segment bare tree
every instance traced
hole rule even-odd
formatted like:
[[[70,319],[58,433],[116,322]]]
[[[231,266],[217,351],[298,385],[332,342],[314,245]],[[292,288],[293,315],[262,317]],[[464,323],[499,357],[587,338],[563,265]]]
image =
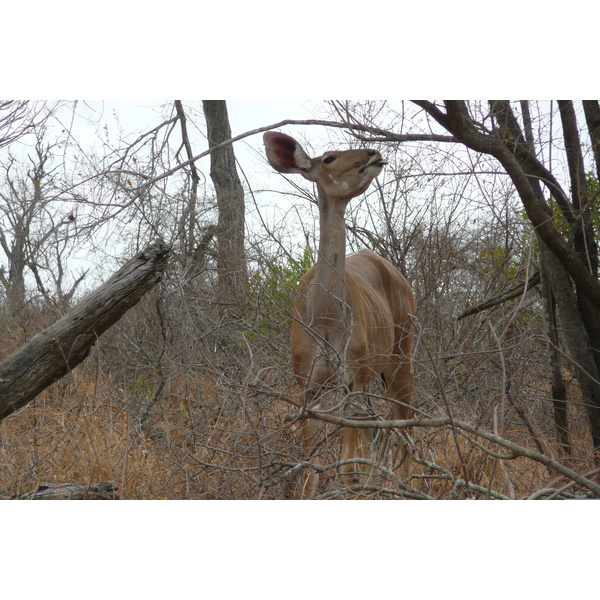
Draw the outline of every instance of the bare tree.
[[[540,240],[543,269],[555,300],[569,350],[577,366],[577,375],[587,410],[594,448],[600,449],[600,284],[597,277],[598,263],[598,247],[590,213],[598,198],[598,192],[590,193],[586,177],[579,131],[582,126],[577,123],[574,103],[570,101],[558,101],[563,137],[562,141],[568,167],[569,189],[560,184],[560,177],[541,159],[533,140],[524,131],[524,127],[531,132],[527,111],[523,111],[524,125],[520,123],[516,112],[508,101],[492,101],[487,105],[472,106],[462,101],[446,101],[441,105],[426,101],[416,101],[417,105],[468,148],[494,157],[506,171],[519,194],[526,212]],[[585,104],[585,119],[592,148],[598,144],[599,118],[598,102],[590,101]],[[566,238],[557,227],[552,207],[543,194],[542,185],[554,202],[568,226],[568,234]],[[592,156],[595,162],[594,177],[598,177],[598,152]],[[538,146],[546,140],[537,140]]]
[[[229,145],[211,152],[211,169],[210,174],[214,185],[217,198],[218,214],[217,234],[218,238],[218,271],[220,295],[225,302],[237,304],[244,297],[247,278],[247,269],[244,244],[245,236],[245,213],[243,188],[237,174],[233,146]],[[206,121],[209,145],[210,149],[232,138],[225,100],[204,100],[203,104]]]
[[[22,309],[26,300],[26,278],[28,274],[34,278],[38,292],[48,300],[52,293],[59,302],[68,304],[86,273],[81,274],[73,281],[67,281],[65,258],[73,241],[76,216],[67,204],[63,203],[58,190],[57,167],[52,165],[57,144],[45,142],[43,130],[38,130],[33,152],[23,165],[10,154],[2,166],[4,173],[4,185],[0,187],[0,245],[7,259],[8,267],[0,266],[0,281],[5,289],[8,305],[13,313]],[[50,291],[49,282],[55,288]]]
[[[35,103],[27,101],[0,100],[0,148],[6,147],[28,134],[33,132],[45,122],[49,118],[52,113],[52,108],[48,109],[45,103],[41,102]]]

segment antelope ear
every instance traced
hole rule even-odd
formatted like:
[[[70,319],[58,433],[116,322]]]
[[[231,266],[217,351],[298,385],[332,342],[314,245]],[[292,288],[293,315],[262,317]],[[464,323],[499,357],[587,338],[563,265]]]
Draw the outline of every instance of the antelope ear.
[[[295,139],[281,132],[269,131],[264,134],[263,139],[266,151],[267,158],[274,169],[282,173],[299,173],[310,179],[309,172],[313,166],[310,158]]]

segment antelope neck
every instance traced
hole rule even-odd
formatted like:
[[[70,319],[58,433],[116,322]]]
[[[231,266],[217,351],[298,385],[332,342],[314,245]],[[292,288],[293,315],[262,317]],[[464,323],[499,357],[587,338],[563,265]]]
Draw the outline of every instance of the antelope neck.
[[[348,313],[348,301],[349,297],[344,279],[346,243],[344,214],[347,202],[329,199],[319,186],[320,236],[313,292],[314,314],[324,317],[323,321],[331,325],[332,318],[345,328]]]

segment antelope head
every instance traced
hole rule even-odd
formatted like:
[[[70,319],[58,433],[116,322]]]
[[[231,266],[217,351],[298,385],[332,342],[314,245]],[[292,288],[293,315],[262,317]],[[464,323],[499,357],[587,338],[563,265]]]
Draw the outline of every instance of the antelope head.
[[[263,137],[268,160],[274,169],[284,174],[299,173],[308,180],[316,183],[322,192],[327,198],[341,201],[345,203],[366,191],[373,179],[379,175],[386,162],[377,150],[365,149],[326,152],[317,158],[310,158],[298,142],[288,135],[278,132],[269,131],[265,133]]]

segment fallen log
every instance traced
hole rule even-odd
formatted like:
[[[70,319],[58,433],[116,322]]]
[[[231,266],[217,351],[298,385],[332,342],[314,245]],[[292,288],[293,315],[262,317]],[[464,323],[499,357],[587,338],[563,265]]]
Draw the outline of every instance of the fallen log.
[[[0,421],[33,400],[40,392],[65,375],[84,360],[100,336],[118,320],[159,282],[170,250],[161,242],[156,242],[132,258],[102,285],[86,297],[73,309],[49,328],[39,333],[7,359],[0,364]]]
[[[117,493],[118,487],[113,483],[109,481],[104,481],[93,484],[87,484],[79,482],[61,483],[43,483],[35,490],[14,496],[13,499],[22,500],[118,500],[119,497]]]

